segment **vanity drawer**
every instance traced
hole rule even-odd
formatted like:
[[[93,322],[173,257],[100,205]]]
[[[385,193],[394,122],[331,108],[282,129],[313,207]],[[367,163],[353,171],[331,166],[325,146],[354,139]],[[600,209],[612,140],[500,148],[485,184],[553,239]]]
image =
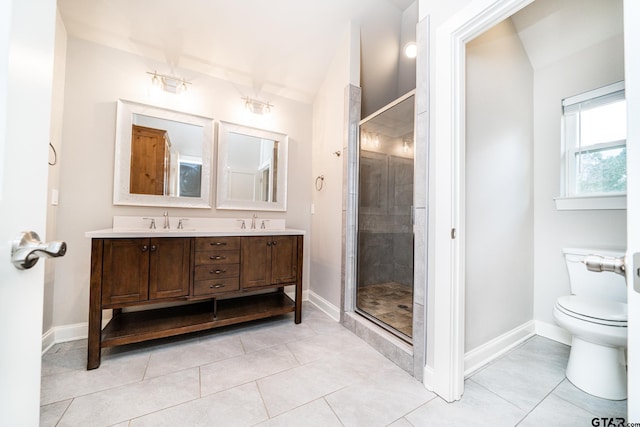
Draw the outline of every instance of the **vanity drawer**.
[[[215,280],[200,280],[194,282],[194,296],[200,296],[239,290],[239,277],[234,277],[232,278],[222,278]]]
[[[194,278],[196,281],[201,280],[213,279],[214,280],[220,278],[239,277],[239,264],[220,264],[218,265],[208,265],[196,266],[195,271]]]
[[[216,249],[225,250],[238,250],[240,247],[240,237],[197,237],[196,240],[196,251],[208,251]]]
[[[202,265],[219,264],[235,264],[239,263],[240,257],[240,252],[236,250],[234,251],[215,250],[211,251],[195,252],[195,265],[198,266]]]

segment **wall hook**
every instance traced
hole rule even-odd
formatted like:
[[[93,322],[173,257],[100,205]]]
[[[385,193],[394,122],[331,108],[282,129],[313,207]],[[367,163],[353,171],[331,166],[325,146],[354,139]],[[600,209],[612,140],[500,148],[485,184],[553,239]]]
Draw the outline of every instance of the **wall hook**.
[[[340,157],[341,155],[341,151],[339,150],[332,153],[332,154],[336,156],[336,157]]]

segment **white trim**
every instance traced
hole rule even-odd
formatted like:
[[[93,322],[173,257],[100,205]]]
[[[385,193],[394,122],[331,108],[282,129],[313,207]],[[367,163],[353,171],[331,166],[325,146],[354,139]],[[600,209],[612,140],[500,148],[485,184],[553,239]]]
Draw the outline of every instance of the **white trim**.
[[[434,96],[431,101],[431,110],[434,115],[433,123],[434,132],[430,135],[433,151],[429,166],[435,170],[434,202],[430,211],[430,221],[438,226],[431,229],[434,235],[430,242],[429,268],[435,270],[428,285],[434,287],[433,341],[426,344],[434,349],[433,372],[433,390],[448,402],[460,399],[464,388],[464,274],[465,270],[464,259],[464,210],[465,94],[465,43],[530,4],[534,0],[479,0],[473,2],[446,22],[437,30],[435,46],[435,78],[431,79]],[[458,238],[451,239],[452,229],[457,229]]]
[[[42,354],[46,353],[54,344],[64,342],[72,341],[87,338],[88,334],[88,323],[84,322],[85,323],[80,323],[68,325],[53,327],[46,332],[42,337]]]
[[[535,325],[535,330],[536,334],[541,336],[569,346],[571,346],[572,337],[570,333],[564,329],[556,325],[541,321],[538,320],[534,321]]]
[[[554,198],[557,210],[626,210],[627,206],[627,195],[603,195],[601,196],[578,196],[558,197]]]
[[[338,322],[340,321],[340,310],[339,308],[317,294],[314,292],[309,290],[303,292],[303,296],[305,292],[307,293],[306,298],[303,298],[303,300],[307,300],[334,320]]]
[[[615,83],[608,85],[595,89],[576,95],[563,99],[562,102],[563,107],[574,105],[584,101],[589,100],[603,96],[608,95],[625,90],[625,81],[620,81]],[[621,97],[624,99],[624,96]]]
[[[509,331],[466,353],[464,357],[464,363],[465,367],[464,376],[467,378],[480,369],[525,341],[535,335],[535,322],[531,320]]]

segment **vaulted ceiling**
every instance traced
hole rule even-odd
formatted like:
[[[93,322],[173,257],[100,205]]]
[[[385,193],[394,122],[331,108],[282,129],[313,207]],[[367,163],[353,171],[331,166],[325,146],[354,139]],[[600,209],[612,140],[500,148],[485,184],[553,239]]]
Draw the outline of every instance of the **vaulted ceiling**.
[[[397,20],[399,34],[402,12],[416,0],[180,0],[58,0],[59,9],[69,35],[133,53],[166,63],[168,68],[157,72],[170,73],[177,69],[191,70],[228,80],[252,89],[256,95],[265,92],[308,102],[313,100],[339,44],[351,22],[357,23],[361,28],[369,28],[369,34],[374,34],[382,21]]]

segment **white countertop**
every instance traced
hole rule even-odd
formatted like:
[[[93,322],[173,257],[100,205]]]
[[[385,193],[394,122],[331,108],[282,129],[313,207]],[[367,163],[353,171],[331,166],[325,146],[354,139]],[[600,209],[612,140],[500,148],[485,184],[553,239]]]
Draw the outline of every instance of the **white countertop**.
[[[220,236],[256,236],[279,235],[306,235],[304,230],[285,228],[285,219],[243,218],[179,218],[173,217],[169,218],[170,228],[164,229],[164,217],[113,216],[113,228],[85,232],[85,237],[94,238],[134,238],[157,237],[197,237]],[[155,222],[156,228],[150,228],[151,220]],[[178,222],[183,222],[183,228],[178,228]],[[251,223],[255,223],[255,229],[251,229]],[[245,228],[241,228],[243,223]]]
[[[248,229],[242,230],[237,229],[233,230],[197,229],[155,229],[137,229],[109,228],[107,229],[89,231],[85,233],[85,237],[94,238],[134,238],[157,237],[198,237],[221,236],[249,236],[294,235],[305,235],[305,231],[296,229],[260,229],[252,230]]]

